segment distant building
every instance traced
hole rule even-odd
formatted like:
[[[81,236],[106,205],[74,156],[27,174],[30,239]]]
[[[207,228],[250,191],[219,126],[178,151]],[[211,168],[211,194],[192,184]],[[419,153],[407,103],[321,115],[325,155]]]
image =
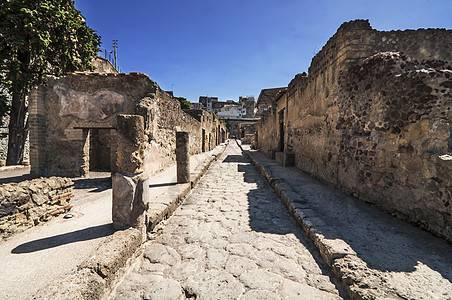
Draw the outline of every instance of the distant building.
[[[203,104],[199,103],[193,102],[195,103],[190,103],[192,104],[191,109],[195,109],[197,110],[202,109],[202,105]]]
[[[255,109],[256,107],[255,102],[255,98],[251,96],[247,97],[246,96],[242,96],[240,97],[239,98],[239,102],[242,109],[242,117],[249,118],[254,118],[255,116]]]
[[[242,117],[242,113],[240,108],[239,108],[238,104],[226,104],[217,112],[217,116],[221,118],[238,118]]]
[[[217,103],[218,101],[218,97],[212,97],[204,96],[200,96],[199,99],[199,103],[203,104],[202,105],[202,109],[210,111],[213,111],[213,103]]]
[[[192,108],[202,109],[216,113],[218,117],[227,118],[254,118],[255,114],[255,102],[254,97],[240,96],[238,102],[234,101],[235,100],[218,101],[218,97],[199,96],[199,103],[192,103]]]
[[[99,73],[114,73],[118,74],[119,73],[111,63],[108,59],[103,58],[99,56],[98,56],[93,60],[92,65],[93,65],[95,69],[94,72]]]

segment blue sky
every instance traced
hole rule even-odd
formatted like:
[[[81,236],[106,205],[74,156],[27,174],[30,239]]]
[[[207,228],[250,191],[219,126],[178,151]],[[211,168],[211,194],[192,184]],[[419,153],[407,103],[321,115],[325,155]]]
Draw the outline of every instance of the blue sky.
[[[232,99],[237,100],[241,95],[258,97],[261,89],[286,86],[297,73],[307,71],[312,59],[343,22],[356,19],[369,19],[371,26],[378,30],[389,30],[427,28],[452,28],[452,0],[383,0],[379,1],[323,0],[170,0],[75,0],[76,8],[81,11],[89,26],[97,31],[102,38],[102,47],[112,51],[112,40],[117,38],[120,71],[146,73],[165,90],[174,90],[175,95],[188,98],[192,102],[197,102],[200,95],[216,96],[223,100]]]

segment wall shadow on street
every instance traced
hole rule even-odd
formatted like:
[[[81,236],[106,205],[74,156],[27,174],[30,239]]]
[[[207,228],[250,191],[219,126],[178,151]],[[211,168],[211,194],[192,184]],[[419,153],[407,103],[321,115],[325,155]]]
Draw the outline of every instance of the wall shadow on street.
[[[115,232],[112,223],[90,227],[66,233],[44,238],[35,240],[21,244],[11,250],[11,253],[16,254],[21,254],[35,252],[64,245],[67,244],[95,239],[111,235]]]
[[[111,175],[110,177],[92,178],[78,178],[73,180],[74,184],[74,189],[92,189],[88,192],[102,192],[104,191],[112,188],[112,186]]]
[[[274,195],[273,191],[251,163],[250,160],[243,155],[228,155],[223,161],[223,163],[238,163],[238,171],[244,174],[244,182],[257,184],[256,188],[247,193],[248,202],[249,224],[252,230],[259,232],[278,235],[282,235],[293,234],[297,239],[305,248],[309,249],[314,259],[321,269],[323,274],[331,278],[331,274],[320,256],[318,251],[307,238],[301,228],[299,228],[296,222],[288,212],[282,202]],[[342,289],[337,285],[338,290]],[[342,297],[347,297],[341,293]]]
[[[9,176],[1,178],[0,179],[0,184],[13,183],[17,183],[28,180],[31,180],[39,177],[39,176],[32,174],[24,174],[20,175]]]
[[[284,168],[279,166],[270,169],[274,178],[282,178],[291,185],[303,190],[303,199],[310,207],[325,223],[324,227],[318,227],[327,239],[340,239],[346,241],[369,268],[382,271],[397,272],[415,272],[422,263],[440,274],[445,278],[452,282],[452,245],[437,237],[408,223],[402,221],[366,203],[325,185],[294,168]],[[250,207],[250,224],[254,230],[283,234],[291,230],[288,224],[276,216],[280,211],[260,213],[261,206],[266,205],[260,198],[264,192],[260,191],[263,183],[268,186],[267,183],[250,162],[246,160],[247,164],[239,165],[239,170],[244,173],[245,181],[258,183],[258,188],[250,192],[248,196]],[[279,199],[280,207],[286,208]],[[288,212],[280,215],[287,218]],[[357,213],[361,214],[360,219],[356,218]],[[289,170],[296,170],[298,175]],[[268,164],[276,164],[273,160]],[[256,180],[256,172],[260,178]],[[289,171],[291,176],[286,176]]]

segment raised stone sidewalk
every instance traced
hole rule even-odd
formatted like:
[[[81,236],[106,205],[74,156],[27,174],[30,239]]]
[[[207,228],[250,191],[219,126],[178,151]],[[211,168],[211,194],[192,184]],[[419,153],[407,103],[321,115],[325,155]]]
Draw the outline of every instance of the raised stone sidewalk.
[[[251,160],[307,234],[317,247],[335,276],[341,280],[351,299],[452,299],[452,245],[418,228],[393,217],[368,204],[321,183],[294,167],[283,167],[261,153],[243,146],[244,152]]]

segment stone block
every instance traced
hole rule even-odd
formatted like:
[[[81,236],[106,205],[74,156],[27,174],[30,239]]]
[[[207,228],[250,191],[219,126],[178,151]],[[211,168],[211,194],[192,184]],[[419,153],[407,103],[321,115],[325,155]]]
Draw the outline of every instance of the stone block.
[[[149,196],[149,180],[147,175],[143,174],[132,176],[120,173],[116,173],[112,178],[113,197],[112,206],[112,218],[115,229],[123,229],[131,227],[135,228],[141,231],[143,236],[146,236],[146,213],[148,208]]]
[[[274,150],[271,150],[267,151],[267,158],[271,159],[275,159],[275,155],[276,151]]]
[[[295,164],[295,153],[291,152],[276,152],[275,154],[275,158],[278,164],[279,164],[285,167],[292,166],[296,165]]]

